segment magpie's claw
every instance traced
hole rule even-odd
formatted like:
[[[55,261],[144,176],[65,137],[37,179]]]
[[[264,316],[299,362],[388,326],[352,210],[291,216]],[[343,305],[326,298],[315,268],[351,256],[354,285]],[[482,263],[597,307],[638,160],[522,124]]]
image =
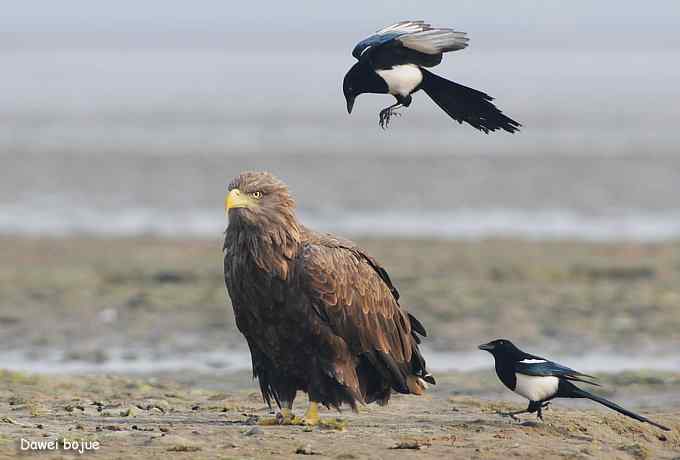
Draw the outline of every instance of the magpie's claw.
[[[501,416],[508,417],[516,421],[521,421],[516,415],[518,414],[514,412],[507,412],[497,411],[496,413]]]
[[[402,115],[393,108],[389,107],[380,111],[379,116],[379,125],[383,130],[387,128],[389,124],[392,117],[394,116],[398,117]]]
[[[380,111],[379,116],[379,124],[382,129],[386,129],[389,124],[390,116],[390,109],[384,109]]]

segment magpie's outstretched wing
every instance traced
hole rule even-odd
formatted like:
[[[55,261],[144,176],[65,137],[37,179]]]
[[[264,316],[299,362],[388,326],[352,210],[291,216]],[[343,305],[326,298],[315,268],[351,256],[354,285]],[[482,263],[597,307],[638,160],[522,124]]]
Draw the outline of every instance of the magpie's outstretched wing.
[[[596,378],[590,375],[581,373],[563,365],[537,357],[532,356],[516,363],[515,364],[515,369],[517,373],[532,376],[551,376],[560,377],[569,380],[576,381],[598,386],[600,385],[595,382]]]
[[[377,68],[389,68],[395,65],[406,64],[415,64],[426,67],[433,67],[441,62],[442,54],[449,51],[459,50],[467,47],[469,41],[465,33],[448,28],[436,28],[423,21],[402,21],[384,28],[358,43],[351,54],[358,60],[367,60]]]

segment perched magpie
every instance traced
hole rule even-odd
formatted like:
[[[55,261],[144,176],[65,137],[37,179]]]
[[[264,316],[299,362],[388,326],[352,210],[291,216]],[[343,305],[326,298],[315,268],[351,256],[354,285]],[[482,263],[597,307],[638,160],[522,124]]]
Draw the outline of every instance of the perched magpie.
[[[410,106],[413,92],[423,89],[433,101],[452,118],[460,123],[465,122],[486,133],[500,129],[513,133],[522,125],[506,116],[491,102],[494,98],[482,92],[442,78],[425,69],[439,64],[442,60],[443,53],[462,49],[468,46],[467,34],[447,28],[435,28],[423,21],[402,21],[384,28],[358,43],[351,54],[359,61],[352,66],[344,78],[343,87],[348,113],[351,113],[356,96],[365,93],[392,94],[396,99],[397,103],[384,109],[379,113],[379,124],[384,129],[389,123],[391,116],[400,114],[394,109]]]
[[[612,402],[581,389],[576,386],[571,382],[580,382],[600,386],[595,381],[595,377],[581,373],[560,364],[549,361],[541,357],[525,353],[508,340],[498,339],[488,343],[480,345],[479,349],[488,351],[494,356],[496,373],[503,384],[511,390],[529,400],[529,407],[525,410],[502,414],[513,417],[519,414],[537,412],[537,417],[542,420],[542,409],[548,406],[553,398],[586,398],[599,403],[622,414],[642,422],[646,422],[669,432],[671,430],[664,426],[623,408]]]

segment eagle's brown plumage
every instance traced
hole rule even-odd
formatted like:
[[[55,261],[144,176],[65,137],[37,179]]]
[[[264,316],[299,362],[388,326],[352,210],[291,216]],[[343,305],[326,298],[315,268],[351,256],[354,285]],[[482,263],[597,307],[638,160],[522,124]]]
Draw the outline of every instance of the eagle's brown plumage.
[[[435,383],[418,348],[418,334],[425,335],[424,327],[398,304],[399,295],[385,270],[362,249],[350,241],[328,234],[311,231],[297,221],[294,202],[285,184],[268,172],[243,172],[229,184],[229,221],[224,244],[225,281],[234,310],[237,326],[246,338],[251,352],[254,375],[258,378],[264,399],[270,404],[273,398],[281,408],[290,408],[298,390],[307,392],[311,401],[338,408],[345,402],[355,409],[357,403],[388,402],[391,391],[421,394],[425,381]]]

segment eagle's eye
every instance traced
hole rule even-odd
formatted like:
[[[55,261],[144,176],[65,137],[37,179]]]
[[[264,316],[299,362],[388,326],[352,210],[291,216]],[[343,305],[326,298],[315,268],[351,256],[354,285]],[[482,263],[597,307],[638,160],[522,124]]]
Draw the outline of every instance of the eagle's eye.
[[[261,191],[255,191],[250,194],[253,198],[258,199],[258,200],[262,198],[263,195]]]

